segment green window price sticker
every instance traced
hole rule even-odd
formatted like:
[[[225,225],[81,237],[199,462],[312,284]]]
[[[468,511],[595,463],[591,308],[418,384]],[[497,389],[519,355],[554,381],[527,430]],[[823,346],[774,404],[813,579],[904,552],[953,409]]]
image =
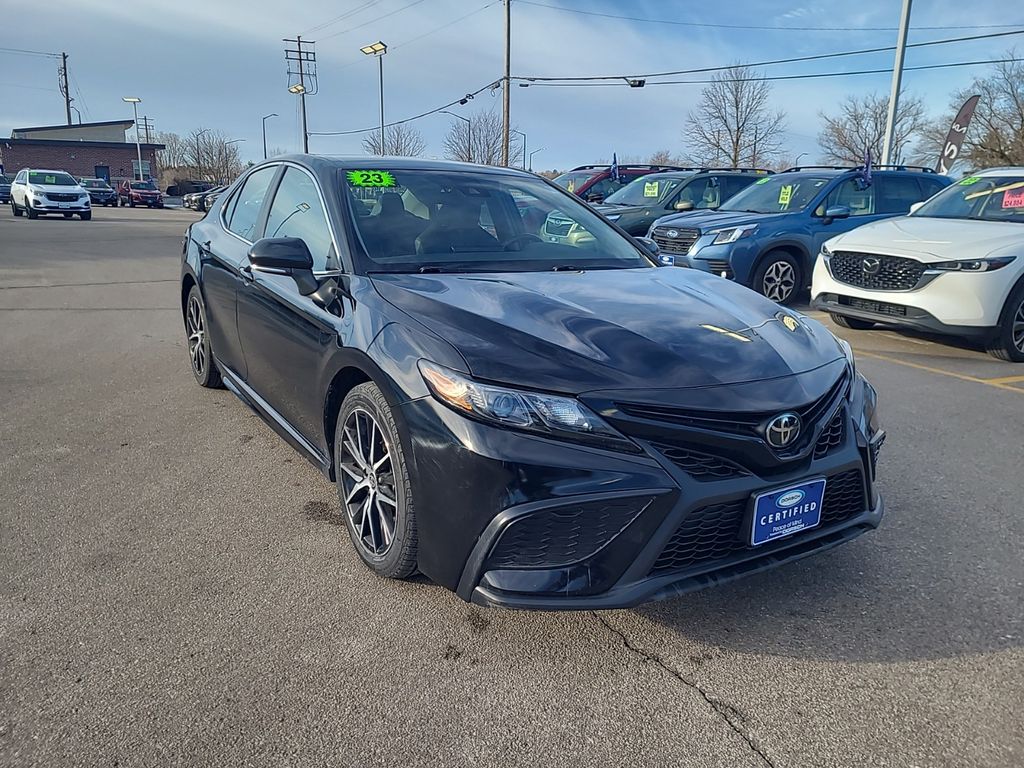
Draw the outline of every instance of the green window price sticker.
[[[45,180],[44,183],[49,184],[55,184],[56,182],[56,177],[54,176],[45,176]]]
[[[644,197],[650,198],[654,198],[658,197],[659,189],[659,181],[654,181],[652,182],[645,182],[644,187]]]
[[[963,179],[958,182],[959,185],[967,186],[972,185],[976,183],[981,179],[977,176],[971,176]]]
[[[361,187],[392,187],[396,186],[396,181],[394,177],[390,172],[377,170],[358,170],[347,172],[347,179],[352,186]]]
[[[771,180],[769,176],[765,176],[764,178],[760,179],[756,182],[754,182],[758,185],[764,184]]]
[[[792,185],[785,185],[780,190],[778,201],[779,205],[787,206],[790,202],[792,195]]]

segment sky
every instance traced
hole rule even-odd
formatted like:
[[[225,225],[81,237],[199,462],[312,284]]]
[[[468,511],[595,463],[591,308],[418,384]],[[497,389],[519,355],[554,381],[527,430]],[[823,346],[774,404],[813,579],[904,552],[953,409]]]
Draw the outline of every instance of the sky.
[[[121,96],[136,96],[157,130],[184,134],[204,126],[241,140],[242,159],[262,159],[261,116],[277,112],[267,123],[267,145],[293,152],[301,148],[297,98],[288,92],[283,39],[298,35],[316,41],[320,93],[306,99],[311,133],[369,128],[379,123],[377,63],[358,49],[380,39],[390,46],[383,63],[386,118],[394,121],[432,110],[500,79],[504,60],[504,13],[501,0],[173,0],[169,2],[88,2],[61,0],[33,3],[1,0],[0,47],[68,54],[74,100],[85,122],[131,118],[131,109]],[[512,76],[625,75],[746,63],[895,44],[900,0],[839,0],[707,3],[691,0],[512,0]],[[561,168],[625,157],[644,159],[657,150],[684,153],[682,131],[688,112],[699,103],[701,84],[644,87],[512,88],[512,123],[527,134],[535,169]],[[789,157],[818,160],[819,111],[832,112],[845,96],[889,92],[889,74],[773,82],[772,106],[787,113],[785,142]],[[57,88],[57,60],[0,50],[0,137],[22,127],[64,123],[64,102]],[[1024,10],[995,0],[916,0],[913,5],[909,43],[1011,30],[975,27],[1014,24],[1024,31]],[[987,70],[978,66],[905,73],[904,89],[922,98],[936,117],[949,111],[950,94]],[[1023,35],[908,50],[906,66],[999,58],[1014,45],[1024,52]],[[771,75],[892,68],[893,53],[884,52],[839,59],[762,67]],[[443,139],[454,118],[439,113],[412,123],[427,141],[427,157],[441,157]],[[311,136],[310,152],[325,154],[362,154],[361,136]],[[454,110],[464,115],[501,106],[501,93],[486,91]],[[735,29],[736,24],[766,29]]]

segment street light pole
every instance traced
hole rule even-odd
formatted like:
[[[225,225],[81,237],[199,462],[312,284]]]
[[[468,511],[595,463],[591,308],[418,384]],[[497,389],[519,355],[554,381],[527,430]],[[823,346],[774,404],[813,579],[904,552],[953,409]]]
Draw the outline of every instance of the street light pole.
[[[199,176],[199,180],[202,181],[201,149],[200,144],[200,137],[211,129],[202,129],[196,133],[196,152],[197,176]]]
[[[544,150],[544,148],[539,148],[529,153],[529,166],[528,170],[532,172],[532,159],[534,155]]]
[[[903,0],[899,31],[889,100],[884,142],[881,164],[893,164],[893,145],[898,104],[906,47],[906,41],[910,17],[912,0]]]
[[[138,120],[137,105],[141,103],[141,99],[137,97],[123,97],[123,101],[127,103],[131,103],[133,107],[134,121],[136,132],[136,139],[138,166],[139,181],[143,181],[143,170],[141,152],[140,133]],[[70,116],[69,123],[70,125]]]
[[[386,154],[385,147],[385,120],[384,97],[383,70],[383,58],[387,51],[387,45],[380,41],[361,47],[360,51],[366,55],[374,56],[378,57],[379,71],[380,113],[380,153],[382,156]]]
[[[522,136],[523,138],[523,157],[522,161],[524,171],[526,168],[527,139],[527,134],[524,132],[517,129],[513,129],[513,132]]]
[[[266,125],[266,119],[279,116],[275,113],[270,113],[272,114],[267,115],[262,118],[262,125],[263,147],[263,157],[265,161],[267,158]]]
[[[463,121],[467,124],[467,162],[473,162],[472,153],[472,136],[471,129],[472,123],[470,119],[446,110],[442,110],[442,113],[449,115]]]

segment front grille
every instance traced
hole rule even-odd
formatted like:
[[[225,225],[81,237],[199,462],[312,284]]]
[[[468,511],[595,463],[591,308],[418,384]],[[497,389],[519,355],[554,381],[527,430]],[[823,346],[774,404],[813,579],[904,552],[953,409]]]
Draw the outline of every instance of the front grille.
[[[708,260],[707,263],[711,272],[727,279],[734,279],[734,274],[730,264],[727,260]]]
[[[880,314],[901,317],[907,317],[907,307],[890,303],[865,300],[853,297],[839,297],[839,303],[844,306]]]
[[[561,237],[567,236],[572,228],[574,221],[570,219],[549,217],[544,224],[544,230],[546,234]]]
[[[487,568],[543,568],[558,567],[582,561],[594,554],[631,523],[651,501],[651,497],[635,497],[625,499],[587,503],[536,512],[514,520],[506,529],[488,558]]]
[[[813,457],[816,460],[823,458],[832,450],[842,444],[845,432],[845,409],[841,408],[832,419],[822,432],[815,445]]]
[[[693,244],[700,236],[700,229],[683,229],[671,227],[659,227],[654,230],[653,238],[663,252],[675,254],[687,254]],[[677,232],[676,237],[670,237],[667,233],[671,231]]]
[[[747,476],[751,473],[741,466],[727,459],[695,451],[685,448],[662,443],[654,443],[651,445],[670,461],[695,479],[702,482],[714,481],[731,478]]]
[[[913,259],[893,256],[864,253],[837,251],[832,254],[829,262],[833,276],[839,281],[850,285],[873,290],[904,291],[913,289],[919,282],[925,271],[925,265]]]
[[[748,543],[749,521],[746,513],[749,498],[703,507],[691,513],[677,529],[651,569],[651,576],[688,569],[694,566],[723,559],[743,550],[755,550]],[[851,470],[827,478],[820,525],[834,524],[862,513],[866,508],[861,470]],[[788,541],[800,539],[800,533]]]
[[[74,202],[78,200],[78,195],[73,193],[59,193],[47,192],[46,196],[50,201],[57,202]]]

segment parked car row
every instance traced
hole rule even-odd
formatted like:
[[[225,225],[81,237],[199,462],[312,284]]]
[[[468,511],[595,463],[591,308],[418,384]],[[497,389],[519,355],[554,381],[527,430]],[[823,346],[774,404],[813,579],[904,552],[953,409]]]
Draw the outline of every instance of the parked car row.
[[[61,213],[68,219],[77,214],[84,220],[90,220],[93,206],[111,206],[164,208],[164,198],[153,180],[137,181],[122,181],[114,188],[106,179],[95,177],[75,178],[64,170],[31,169],[25,168],[12,177],[6,174],[0,174],[0,202],[9,203],[15,216],[27,215],[30,219],[53,213]]]
[[[184,195],[182,199],[183,206],[197,211],[203,212],[207,211],[214,200],[216,200],[217,196],[227,188],[224,184],[220,186],[214,187]]]
[[[9,203],[10,201],[11,186],[14,178],[12,174],[0,173],[0,204]]]

